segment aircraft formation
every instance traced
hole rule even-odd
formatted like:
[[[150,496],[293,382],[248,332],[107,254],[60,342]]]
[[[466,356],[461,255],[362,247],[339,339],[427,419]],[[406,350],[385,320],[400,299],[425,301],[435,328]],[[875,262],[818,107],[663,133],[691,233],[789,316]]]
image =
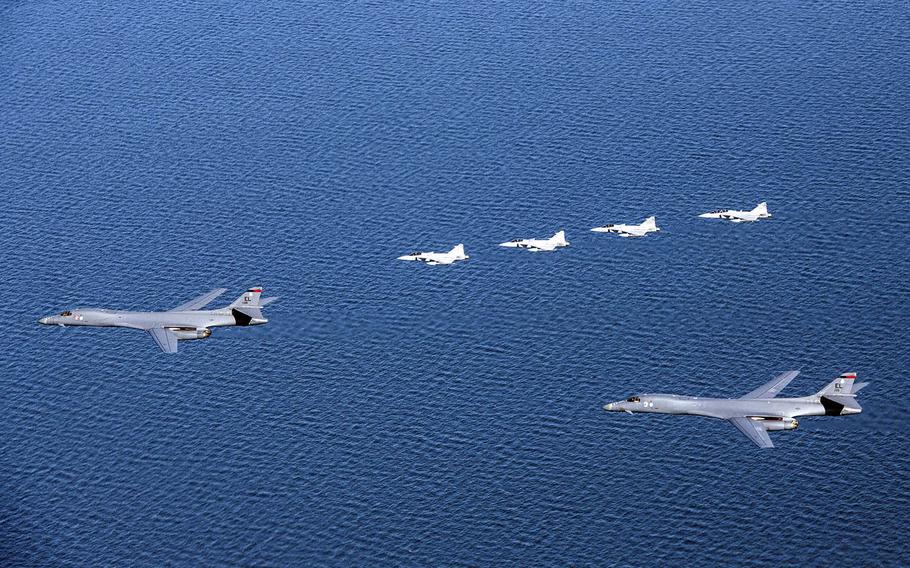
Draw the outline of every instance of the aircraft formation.
[[[469,259],[463,244],[458,244],[447,252],[414,252],[398,257],[398,260],[417,261],[429,265],[449,265],[455,262]],[[498,244],[503,247],[526,249],[532,252],[551,252],[569,245],[564,231],[560,230],[548,239],[532,239],[519,238]],[[656,217],[652,215],[639,224],[612,224],[591,228],[592,232],[616,234],[625,238],[639,238],[660,230],[656,223]],[[724,219],[735,223],[752,222],[772,217],[768,211],[766,202],[762,202],[751,210],[717,210],[697,215],[701,218]]]
[[[774,447],[767,432],[796,429],[798,425],[797,416],[832,416],[858,414],[863,410],[856,400],[856,394],[869,383],[854,383],[857,373],[844,373],[816,394],[794,398],[776,398],[777,394],[798,375],[799,371],[788,371],[742,397],[734,399],[709,398],[671,394],[639,394],[603,406],[607,412],[676,414],[712,417],[726,420],[762,449]],[[252,287],[226,307],[206,310],[202,309],[227,290],[218,288],[166,311],[134,311],[99,308],[79,308],[40,318],[39,324],[66,327],[115,327],[147,331],[162,352],[177,353],[178,341],[207,339],[215,327],[249,326],[262,325],[268,322],[261,311],[263,307],[275,301],[277,297],[261,298],[262,287]],[[545,239],[519,238],[498,244],[503,247],[529,250],[533,252],[551,252],[570,245],[563,230]],[[462,243],[447,252],[414,252],[398,257],[399,260],[420,262],[429,265],[447,265],[469,258]],[[764,201],[751,210],[719,210],[701,214],[701,218],[722,219],[735,223],[752,222],[771,217]],[[592,232],[611,233],[624,237],[641,237],[660,230],[653,215],[637,225],[613,224],[592,228]]]
[[[606,404],[603,409],[610,412],[625,412],[631,414],[638,412],[704,416],[725,419],[761,448],[774,447],[767,432],[796,429],[798,425],[797,416],[859,414],[863,410],[856,401],[856,394],[869,383],[853,384],[857,373],[845,373],[816,394],[797,398],[775,398],[778,393],[798,375],[799,371],[789,371],[777,377],[770,382],[738,399],[707,398],[669,394],[648,394],[634,395],[624,400]],[[750,210],[722,209],[699,214],[698,218],[727,220],[733,223],[750,223],[771,217],[765,201]],[[551,252],[569,245],[565,231],[561,230],[546,239],[518,238],[498,244],[503,247],[524,249],[534,252]],[[652,215],[639,224],[612,224],[591,228],[592,232],[616,234],[628,238],[638,238],[660,231]],[[429,265],[446,265],[469,258],[462,243],[446,253],[417,252],[397,258],[424,262]]]

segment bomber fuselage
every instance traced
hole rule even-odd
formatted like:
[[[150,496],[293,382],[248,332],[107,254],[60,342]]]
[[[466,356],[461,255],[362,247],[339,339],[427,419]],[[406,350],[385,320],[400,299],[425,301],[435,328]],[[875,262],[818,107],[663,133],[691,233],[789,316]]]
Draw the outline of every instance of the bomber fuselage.
[[[695,415],[727,419],[739,416],[770,417],[791,418],[799,416],[819,416],[827,414],[819,396],[811,396],[795,398],[727,399],[695,397],[676,395],[654,394],[634,395],[628,399],[607,404],[604,408],[609,411],[645,412],[654,413]]]
[[[99,309],[77,309],[39,319],[40,323],[48,325],[102,327],[122,327],[138,329],[146,329],[158,327],[169,328],[205,328],[240,325],[257,325],[267,323],[265,319],[253,319],[247,323],[240,323],[231,309],[176,312],[141,312]]]

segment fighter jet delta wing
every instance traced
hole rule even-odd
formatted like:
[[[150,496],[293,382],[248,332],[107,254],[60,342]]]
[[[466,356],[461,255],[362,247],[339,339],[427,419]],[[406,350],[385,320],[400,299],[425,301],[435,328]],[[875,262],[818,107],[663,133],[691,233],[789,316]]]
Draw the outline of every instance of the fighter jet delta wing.
[[[622,237],[642,237],[652,232],[656,232],[660,231],[656,224],[656,218],[652,216],[646,219],[641,223],[637,225],[617,224],[610,224],[605,226],[592,228],[592,232],[614,233]]]
[[[398,257],[398,260],[411,261],[418,261],[430,266],[439,265],[449,265],[457,261],[462,261],[470,258],[466,253],[463,244],[458,244],[449,251],[444,253],[436,252],[413,252],[409,254]]]
[[[569,246],[569,242],[565,239],[565,231],[561,230],[549,238],[545,239],[524,239],[520,238],[498,244],[502,247],[525,249],[534,252],[551,252],[557,250],[555,249]]]
[[[227,291],[227,288],[217,288],[192,300],[184,303],[170,310],[171,312],[190,311],[198,310],[200,309]]]
[[[698,215],[699,218],[721,219],[728,220],[735,223],[752,222],[761,219],[771,218],[772,216],[768,211],[766,202],[761,202],[756,207],[751,210],[734,210],[730,209],[716,210]]]
[[[756,399],[773,398],[787,386],[799,373],[799,371],[789,371],[780,375],[769,382],[741,397],[741,399]]]
[[[738,429],[757,445],[762,448],[770,448],[774,447],[772,442],[765,428],[758,422],[746,417],[734,417],[727,420]]]
[[[163,328],[152,328],[147,330],[162,351],[168,353],[176,353],[177,351],[178,337],[172,332]]]

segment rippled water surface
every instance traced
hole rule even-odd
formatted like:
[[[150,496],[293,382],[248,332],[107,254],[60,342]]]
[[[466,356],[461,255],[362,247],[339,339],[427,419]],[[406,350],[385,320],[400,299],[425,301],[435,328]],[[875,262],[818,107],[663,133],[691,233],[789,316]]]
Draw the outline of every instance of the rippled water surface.
[[[0,254],[7,293],[0,307],[0,561],[1,565],[300,565],[357,566],[908,565],[910,490],[906,371],[910,341],[910,10],[905,3],[819,3],[612,2],[529,7],[521,3],[185,3],[13,2],[0,5]],[[791,367],[803,371],[786,392],[810,394],[841,372],[854,370],[873,383],[862,393],[863,415],[806,419],[797,431],[771,434],[778,448],[762,452],[724,422],[696,418],[606,414],[601,405],[638,391],[738,397]],[[166,309],[219,285],[234,295],[254,283],[281,297],[260,329],[221,329],[167,357],[140,331],[42,328],[35,319],[73,305]],[[774,219],[744,226],[696,219],[696,213],[718,207],[748,208],[767,199]],[[471,260],[443,268],[397,262],[395,257],[415,249],[444,250],[463,241]],[[637,221],[654,213],[663,232],[637,241],[588,232],[593,225]],[[511,237],[543,237],[563,228],[573,246],[551,255],[495,247]]]

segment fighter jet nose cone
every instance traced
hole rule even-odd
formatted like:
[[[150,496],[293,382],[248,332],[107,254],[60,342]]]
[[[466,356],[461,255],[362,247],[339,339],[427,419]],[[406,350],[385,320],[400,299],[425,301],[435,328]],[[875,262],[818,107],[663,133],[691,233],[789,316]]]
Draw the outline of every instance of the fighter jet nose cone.
[[[47,325],[50,324],[50,318],[48,317],[43,317],[39,319],[38,318],[38,323],[43,325]]]
[[[611,403],[604,405],[604,410],[608,411],[612,411],[613,407],[613,404]]]

